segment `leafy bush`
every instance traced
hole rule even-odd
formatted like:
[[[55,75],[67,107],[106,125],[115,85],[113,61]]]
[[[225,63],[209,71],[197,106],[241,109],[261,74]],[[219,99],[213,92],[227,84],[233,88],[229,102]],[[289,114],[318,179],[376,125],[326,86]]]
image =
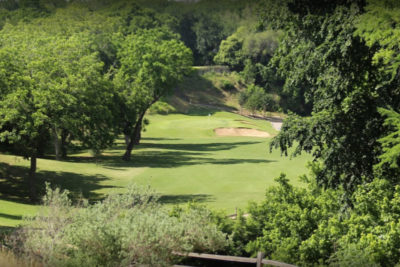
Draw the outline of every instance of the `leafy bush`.
[[[222,229],[231,236],[232,242],[226,253],[241,255],[256,255],[258,251],[263,251],[270,258],[304,266],[394,266],[400,263],[400,256],[398,252],[400,248],[400,185],[394,185],[388,180],[376,178],[373,182],[359,186],[357,190],[353,195],[353,207],[344,210],[342,200],[344,190],[322,189],[315,183],[315,179],[305,179],[308,183],[307,188],[297,188],[290,185],[284,174],[276,179],[278,185],[267,190],[265,201],[259,204],[251,203],[248,210],[249,216],[245,218],[240,216],[234,223],[220,223]],[[311,164],[317,173],[321,166],[317,164]]]
[[[150,113],[163,114],[163,115],[171,113],[176,112],[176,110],[174,107],[167,103],[163,101],[158,101],[152,105],[150,109]]]
[[[222,83],[221,88],[226,91],[232,91],[236,88],[235,87],[231,82],[227,80],[223,80]]]
[[[271,94],[266,93],[264,89],[260,87],[255,85],[251,85],[244,91],[239,94],[239,104],[252,111],[253,112],[262,110],[263,111],[276,111],[279,109],[279,105],[277,103],[274,96]]]
[[[250,61],[267,65],[274,52],[278,46],[279,33],[274,31],[266,31],[258,32],[254,24],[252,27],[239,27],[236,32],[221,42],[218,52],[214,58],[214,62],[218,64],[228,65],[232,70],[241,71],[246,64],[246,61]]]
[[[220,250],[227,245],[226,235],[219,231],[205,212],[194,211],[183,214],[179,217],[169,215],[167,211],[157,202],[158,196],[151,189],[137,186],[130,186],[125,194],[111,194],[103,201],[90,206],[86,201],[81,201],[79,205],[73,205],[69,199],[67,191],[51,190],[47,185],[47,193],[44,198],[45,208],[35,217],[29,220],[27,226],[23,227],[20,238],[23,238],[23,252],[30,257],[39,258],[47,266],[124,266],[142,264],[147,264],[151,266],[169,266],[176,260],[172,254],[173,250],[182,252],[196,250],[200,251],[205,250],[209,251]]]

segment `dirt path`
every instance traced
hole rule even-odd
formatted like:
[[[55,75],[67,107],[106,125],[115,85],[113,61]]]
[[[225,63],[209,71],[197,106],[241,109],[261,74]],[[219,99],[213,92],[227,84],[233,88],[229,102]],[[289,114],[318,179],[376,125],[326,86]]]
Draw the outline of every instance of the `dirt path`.
[[[239,114],[246,117],[254,119],[265,120],[269,121],[275,130],[280,131],[283,123],[283,119],[279,117],[265,117],[250,115],[245,115],[238,113]]]
[[[283,123],[283,119],[274,117],[269,117],[265,119],[269,121],[270,121],[270,122],[274,129],[277,129],[275,130],[280,131]]]

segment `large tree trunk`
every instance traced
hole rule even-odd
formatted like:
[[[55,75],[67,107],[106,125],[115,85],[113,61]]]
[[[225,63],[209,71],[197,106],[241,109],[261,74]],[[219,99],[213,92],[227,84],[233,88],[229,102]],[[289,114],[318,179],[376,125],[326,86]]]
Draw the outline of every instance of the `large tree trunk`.
[[[29,178],[28,176],[29,182],[28,181],[30,193],[30,198],[32,202],[36,201],[37,194],[36,193],[36,186],[35,181],[36,173],[37,161],[36,154],[35,154],[30,157],[30,163]]]
[[[128,146],[131,140],[131,138],[128,134],[124,134],[125,144],[127,146]]]
[[[63,129],[61,133],[61,157],[65,159],[67,156],[67,145],[68,131]]]
[[[128,161],[130,160],[132,150],[134,146],[135,145],[139,144],[141,136],[141,131],[142,127],[143,119],[148,108],[150,108],[152,104],[153,104],[159,100],[161,96],[156,96],[153,100],[144,110],[140,115],[138,121],[136,122],[134,130],[129,137],[129,143],[127,144],[126,151],[123,157],[123,160]]]
[[[140,143],[141,136],[142,124],[144,122],[140,122],[139,129],[136,133],[135,136],[134,143],[135,145],[139,145]]]
[[[123,132],[124,135],[125,145],[128,146],[130,142],[131,138],[131,124],[127,122],[126,122]]]
[[[53,141],[54,145],[55,153],[56,160],[61,160],[61,155],[60,151],[61,151],[60,147],[60,143],[59,140],[56,126],[53,126],[52,130],[53,134]]]
[[[136,122],[134,130],[131,135],[129,139],[129,142],[126,148],[126,151],[123,157],[123,160],[128,161],[129,161],[131,157],[131,153],[136,142],[136,139],[139,135],[140,137],[140,132],[142,127],[143,117],[144,119],[145,112],[143,112],[140,116],[137,122]]]

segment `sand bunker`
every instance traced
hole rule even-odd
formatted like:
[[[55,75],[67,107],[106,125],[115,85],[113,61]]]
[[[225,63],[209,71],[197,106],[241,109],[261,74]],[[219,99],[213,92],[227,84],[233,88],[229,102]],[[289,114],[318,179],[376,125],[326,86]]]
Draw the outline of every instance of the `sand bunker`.
[[[270,137],[270,134],[266,132],[254,129],[244,128],[218,128],[213,130],[217,136],[240,136],[259,137],[264,137],[262,138]]]

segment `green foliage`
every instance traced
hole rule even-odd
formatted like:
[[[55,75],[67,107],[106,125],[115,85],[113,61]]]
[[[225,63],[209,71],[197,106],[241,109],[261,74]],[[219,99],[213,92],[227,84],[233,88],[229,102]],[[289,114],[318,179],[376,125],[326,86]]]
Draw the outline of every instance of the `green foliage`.
[[[245,107],[253,112],[262,110],[263,111],[278,111],[278,106],[277,102],[272,94],[266,93],[264,89],[258,86],[251,85],[244,91],[240,93],[239,98],[239,103]]]
[[[269,30],[260,32],[256,30],[254,26],[249,28],[242,26],[237,29],[235,33],[234,33],[225,40],[221,42],[220,48],[217,55],[215,56],[214,61],[218,64],[224,64],[228,65],[233,69],[239,70],[244,67],[244,62],[246,59],[250,59],[255,62],[266,64],[269,60],[278,46],[278,38],[279,36],[277,32]]]
[[[398,175],[399,168],[400,150],[400,114],[392,110],[383,109],[379,109],[379,111],[382,115],[386,117],[384,125],[389,128],[389,135],[385,136],[378,140],[382,146],[382,153],[379,157],[380,162],[373,167],[377,170],[381,175],[387,174],[386,175],[389,179],[393,179],[395,180]]]
[[[260,204],[252,203],[249,207],[250,216],[241,223],[241,227],[237,228],[238,233],[232,233],[235,235],[240,234],[236,238],[245,244],[244,248],[247,253],[254,255],[259,251],[263,251],[267,253],[268,257],[281,260],[285,262],[300,263],[302,258],[309,256],[308,253],[315,253],[319,250],[304,250],[306,242],[318,227],[320,222],[326,220],[335,215],[339,208],[338,201],[338,192],[328,190],[323,194],[319,194],[317,188],[303,189],[295,188],[288,183],[288,179],[283,174],[276,180],[279,184],[279,186],[268,189],[266,195],[266,200]],[[319,258],[318,255],[314,255],[313,261],[318,262]]]
[[[114,119],[119,117],[115,113],[114,91],[106,75],[104,75],[105,65],[101,59],[101,54],[106,51],[104,44],[117,23],[98,14],[93,14],[88,10],[71,7],[47,17],[34,19],[28,23],[22,22],[15,25],[6,24],[0,33],[0,44],[2,68],[7,67],[1,76],[3,86],[0,109],[0,141],[6,150],[31,159],[31,164],[29,180],[32,200],[36,199],[35,186],[36,158],[44,155],[44,151],[51,138],[55,148],[56,159],[60,158],[61,147],[59,137],[64,136],[63,142],[69,135],[97,152],[113,143],[115,136],[115,124]]]
[[[147,110],[162,97],[169,93],[176,84],[183,79],[184,75],[188,74],[191,70],[192,60],[192,53],[181,41],[177,40],[177,36],[169,30],[165,28],[156,28],[158,29],[142,30],[136,33],[125,36],[119,35],[117,38],[118,48],[117,57],[119,62],[119,66],[115,71],[113,82],[118,92],[121,102],[120,110],[123,133],[130,138],[124,158],[125,160],[129,160],[133,145],[139,143],[143,117]]]
[[[235,85],[233,84],[228,80],[222,80],[222,83],[221,88],[226,91],[231,91],[235,90]]]
[[[15,25],[20,22],[24,22],[26,23],[40,17],[46,17],[48,14],[48,6],[41,5],[38,1],[24,1],[6,0],[0,2],[0,30],[6,22]],[[52,2],[56,5],[56,0]]]
[[[159,101],[154,104],[153,104],[151,108],[149,109],[150,113],[165,114],[165,115],[171,113],[175,113],[176,111],[176,109],[174,107],[167,103],[163,101]]]
[[[219,223],[224,231],[230,234],[233,243],[226,252],[241,255],[256,255],[258,251],[263,251],[270,258],[304,266],[394,266],[400,263],[398,252],[400,245],[399,211],[398,206],[400,187],[392,185],[390,181],[376,178],[370,183],[359,186],[353,196],[354,208],[343,213],[340,202],[342,191],[329,189],[325,190],[319,188],[315,180],[304,177],[308,182],[307,188],[297,188],[290,185],[285,175],[281,174],[276,180],[277,186],[267,189],[265,200],[260,204],[253,203],[249,205],[247,217],[240,216],[234,223]],[[322,167],[318,164],[312,164],[313,172],[318,172]]]
[[[358,248],[354,245],[350,245],[345,249],[347,250],[341,250],[334,254],[332,258],[329,260],[330,266],[338,267],[345,266],[359,266],[372,267],[376,267],[380,266],[379,264],[371,262],[369,259],[369,254],[370,252],[366,250],[362,250]]]
[[[0,8],[0,28],[1,30],[6,22],[7,18],[9,15],[9,14],[8,10],[4,9],[5,8]]]
[[[33,96],[34,85],[23,69],[23,65],[11,59],[8,50],[17,53],[17,50],[10,50],[2,49],[0,56],[2,71],[2,95],[0,99],[1,103],[0,108],[0,118],[1,116],[0,127],[1,131],[0,136],[2,143],[15,144],[16,150],[24,156],[30,156],[43,140],[40,138],[43,133],[43,110],[36,109],[32,100]]]
[[[373,62],[379,69],[382,79],[380,87],[387,90],[386,94],[382,94],[380,98],[394,98],[391,102],[379,106],[389,108],[389,110],[379,109],[379,113],[386,118],[382,128],[387,130],[381,137],[379,141],[382,146],[382,153],[379,157],[380,162],[374,167],[380,174],[390,179],[397,180],[399,168],[398,164],[399,150],[398,134],[399,116],[396,112],[399,108],[399,78],[398,74],[400,65],[400,62],[398,54],[400,33],[398,25],[400,11],[400,7],[398,1],[378,1],[370,0],[366,6],[366,12],[360,16],[357,22],[357,30],[355,34],[363,38],[371,49],[375,48],[373,56]]]
[[[175,35],[169,31],[164,29],[153,29],[151,30],[145,30],[138,33],[129,35],[123,40],[119,49],[118,56],[121,65],[116,74],[115,82],[117,86],[123,90],[123,94],[130,97],[131,101],[136,98],[139,103],[139,109],[147,108],[154,102],[171,90],[174,85],[184,77],[190,70],[192,59],[192,54],[189,49],[185,47],[183,43],[177,40]]]
[[[194,23],[192,28],[194,33],[196,36],[196,49],[200,55],[203,55],[203,65],[209,65],[212,63],[212,59],[216,53],[216,49],[221,41],[224,37],[222,34],[222,26],[219,22],[217,17],[211,16],[207,14],[202,14],[198,16],[196,23]]]
[[[374,49],[369,47],[358,37],[354,35],[358,17],[362,11],[361,6],[335,3],[325,8],[308,0],[304,6],[291,5],[288,0],[279,18],[270,13],[266,15],[266,20],[272,22],[280,21],[280,27],[285,29],[285,35],[273,59],[280,73],[285,79],[284,90],[295,98],[300,97],[302,102],[312,106],[312,112],[307,119],[295,116],[284,123],[283,129],[273,143],[273,147],[279,147],[285,154],[287,148],[296,144],[296,152],[304,151],[312,153],[315,159],[323,161],[324,167],[317,177],[318,182],[322,185],[336,188],[342,186],[349,195],[355,190],[357,185],[374,179],[373,165],[377,163],[381,148],[378,139],[386,132],[382,126],[383,120],[377,109],[379,106],[397,105],[399,93],[390,87],[382,85],[381,73],[372,60]],[[307,8],[314,13],[306,13]],[[282,19],[288,17],[288,22]]]
[[[57,16],[36,21],[29,24],[21,24],[17,26],[6,25],[2,32],[2,50],[7,52],[10,47],[15,50],[13,64],[19,64],[20,68],[19,77],[32,85],[23,87],[14,86],[8,95],[4,97],[3,104],[4,112],[15,115],[12,117],[8,116],[3,118],[3,125],[8,123],[14,125],[28,114],[22,109],[17,109],[12,105],[13,97],[26,95],[25,103],[31,105],[30,115],[33,119],[35,127],[41,127],[42,131],[51,128],[66,129],[85,144],[97,149],[105,147],[113,141],[112,127],[111,100],[113,94],[103,74],[103,64],[100,60],[98,52],[93,49],[96,38],[88,30],[97,31],[86,24],[86,29],[79,28],[82,24],[95,23],[95,20],[82,21],[74,19],[67,14],[62,13]],[[31,129],[27,133],[34,133],[40,131]],[[25,131],[24,126],[21,125],[21,135]],[[7,137],[11,141],[11,135],[3,132]]]
[[[278,45],[279,33],[270,30],[258,32],[253,25],[250,29],[242,26],[234,33],[225,40],[222,41],[218,52],[214,59],[217,64],[221,64],[228,65],[231,69],[242,72],[242,74],[245,78],[246,82],[253,83],[264,86],[267,84],[271,84],[276,83],[276,76],[272,68],[269,67],[268,64],[272,56]]]
[[[357,23],[357,30],[355,33],[366,40],[367,45],[371,47],[379,45],[379,49],[375,53],[373,59],[376,64],[383,64],[382,71],[390,74],[391,78],[395,78],[395,76],[398,72],[398,68],[400,67],[400,57],[398,53],[399,47],[400,30],[399,23],[400,6],[398,1],[394,0],[381,1],[377,0],[367,0],[368,4],[366,7],[366,12],[361,15]]]
[[[105,7],[101,8],[101,12],[111,17],[117,18],[121,20],[121,28],[118,30],[125,35],[131,34],[146,29],[146,30],[163,27],[169,28],[171,30],[175,30],[177,26],[176,18],[172,16],[157,9],[154,5],[156,1],[120,1],[115,1],[111,2],[107,5]]]
[[[343,222],[347,230],[346,234],[338,241],[343,251],[348,250],[355,246],[358,250],[367,252],[368,260],[372,263],[376,263],[382,266],[393,266],[399,262],[400,258],[397,252],[400,246],[399,215],[400,214],[397,205],[399,198],[400,187],[398,185],[394,186],[391,182],[381,179],[375,179],[373,182],[359,187],[354,196],[354,208],[348,219]]]
[[[48,187],[44,200],[45,208],[35,217],[27,221],[27,225],[22,228],[20,238],[23,238],[23,251],[27,256],[40,259],[47,266],[121,266],[147,264],[154,266],[169,266],[177,260],[172,254],[173,251],[213,251],[222,249],[227,243],[225,235],[220,232],[212,222],[209,211],[202,209],[193,209],[178,216],[169,216],[167,211],[158,204],[158,197],[152,189],[131,185],[124,194],[111,194],[103,201],[89,206],[85,200],[77,206],[72,205],[66,190],[62,192],[58,189],[52,190]]]
[[[245,56],[242,50],[244,39],[244,33],[246,33],[245,28],[241,27],[233,34],[226,39],[221,42],[220,47],[218,52],[214,58],[214,62],[218,64],[222,64],[230,66],[231,69],[236,70],[241,70]]]
[[[196,65],[210,65],[213,61],[213,57],[217,54],[221,41],[230,35],[241,25],[245,24],[248,20],[252,21],[258,19],[255,11],[256,1],[238,0],[225,0],[215,1],[203,0],[192,3],[181,3],[170,0],[168,8],[166,6],[165,12],[172,15],[176,19],[178,27],[176,29],[187,46],[193,51],[194,57],[194,61]]]

